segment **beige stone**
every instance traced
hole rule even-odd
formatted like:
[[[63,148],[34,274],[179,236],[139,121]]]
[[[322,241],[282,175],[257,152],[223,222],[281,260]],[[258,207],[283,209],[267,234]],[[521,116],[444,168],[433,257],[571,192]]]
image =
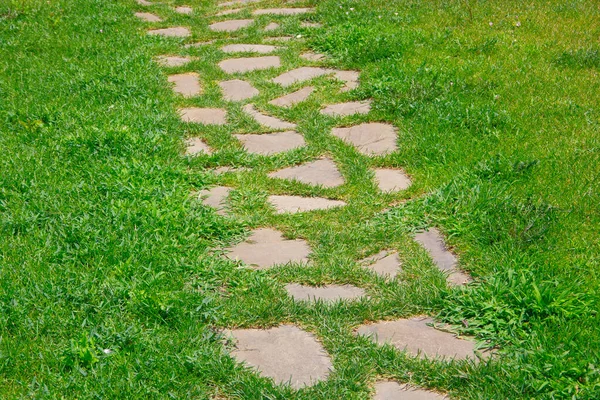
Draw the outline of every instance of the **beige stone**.
[[[162,56],[158,56],[156,60],[158,64],[164,67],[175,67],[182,66],[188,63],[193,60],[189,57],[175,56],[169,56],[166,55]]]
[[[248,104],[243,107],[244,111],[250,115],[260,124],[266,127],[273,129],[292,129],[296,128],[296,124],[284,121],[275,117],[270,116],[263,114],[256,109],[253,104]]]
[[[286,285],[285,288],[289,295],[296,301],[322,301],[326,303],[333,303],[340,300],[355,300],[366,296],[365,292],[363,289],[350,285],[327,285],[319,287],[307,286],[293,283]]]
[[[226,10],[222,11],[214,15],[217,16],[222,16],[229,15],[233,14],[238,13],[244,9],[241,8],[236,8],[238,9],[234,9]]]
[[[212,23],[209,27],[210,30],[220,32],[231,32],[239,30],[247,27],[253,23],[253,19],[241,19],[237,20],[231,20],[219,22]]]
[[[399,384],[393,381],[380,381],[375,384],[375,394],[372,400],[444,400],[448,397],[433,392],[421,389],[405,384]]]
[[[200,199],[204,205],[214,208],[219,215],[225,215],[226,200],[232,188],[223,186],[218,186],[213,188],[203,190],[198,193],[198,199]]]
[[[173,91],[182,95],[185,97],[192,97],[197,95],[201,93],[201,87],[199,82],[199,78],[198,74],[194,73],[186,73],[182,74],[177,74],[168,76],[168,81],[173,84]]]
[[[371,108],[371,100],[365,101],[360,101],[332,104],[327,106],[321,110],[321,114],[332,116],[347,116],[357,114],[366,114],[370,112]]]
[[[344,180],[337,167],[333,161],[329,159],[321,159],[301,165],[282,169],[268,174],[268,176],[272,178],[289,179],[298,181],[306,184],[319,185],[330,188],[339,186],[344,184]]]
[[[280,28],[280,26],[278,23],[272,22],[271,21],[264,29],[264,31],[267,32],[276,30]]]
[[[384,278],[395,278],[402,270],[402,263],[398,254],[399,253],[384,250],[361,261],[361,264],[365,266],[378,275]]]
[[[333,128],[332,134],[346,142],[355,146],[359,152],[365,155],[384,155],[392,152],[396,150],[396,143],[397,137],[396,130],[392,125],[381,123],[365,123],[345,128]]]
[[[257,70],[261,70],[279,67],[281,66],[281,62],[279,56],[265,56],[261,57],[251,57],[227,59],[222,61],[217,65],[226,73],[242,73]]]
[[[269,102],[271,104],[276,106],[285,107],[290,107],[307,99],[314,90],[314,87],[310,86],[301,89],[292,93],[282,96]]]
[[[154,3],[149,2],[145,0],[136,0],[136,1],[139,5],[146,6],[150,6]]]
[[[148,34],[161,36],[168,37],[187,37],[191,35],[190,29],[183,27],[170,27],[172,28],[157,29],[148,31]]]
[[[219,7],[226,7],[234,5],[247,4],[249,4],[259,2],[264,0],[232,0],[234,1],[229,1],[221,3],[218,4]]]
[[[278,15],[295,15],[307,13],[314,10],[311,8],[272,8],[270,9],[258,9],[253,11],[252,15],[263,15],[267,14]]]
[[[186,141],[186,155],[190,155],[193,156],[199,154],[205,154],[210,155],[212,152],[208,145],[206,145],[202,139],[198,138],[192,138],[187,140]]]
[[[289,151],[298,148],[305,146],[305,142],[303,136],[296,132],[292,131],[285,131],[287,132],[282,132],[266,134],[238,134],[234,136],[240,141],[247,152],[255,154],[266,155],[271,155]]]
[[[346,206],[345,202],[338,200],[332,200],[324,198],[316,197],[288,196],[286,195],[274,195],[269,196],[268,201],[276,208],[276,214],[303,212],[317,210],[323,210],[337,207]]]
[[[175,8],[175,12],[181,14],[189,14],[193,13],[193,8],[192,8],[188,6],[180,6]]]
[[[300,58],[304,59],[305,60],[315,62],[323,60],[325,57],[323,54],[311,52],[305,52],[301,54],[300,53]]]
[[[259,94],[259,91],[255,88],[249,83],[245,81],[237,79],[232,80],[219,82],[223,95],[224,99],[228,101],[240,101],[248,99],[253,97]]]
[[[277,50],[278,48],[277,46],[257,44],[231,44],[222,47],[221,50],[226,53],[250,52],[255,53],[266,54],[271,53]]]
[[[137,12],[136,14],[135,12],[135,16],[144,21],[149,22],[161,22],[162,20],[160,17],[154,14],[150,13],[141,12]]]
[[[296,83],[307,81],[315,78],[321,76],[329,74],[333,72],[333,70],[317,67],[302,67],[286,72],[273,79],[272,81],[286,87],[290,86]]]
[[[184,108],[179,110],[181,119],[184,122],[188,122],[204,124],[209,125],[211,124],[216,125],[222,125],[226,124],[226,112],[224,109],[210,108],[203,108],[192,107],[188,108]]]
[[[358,87],[359,81],[359,72],[354,71],[337,70],[334,76],[338,79],[344,82],[344,85],[340,91],[345,92],[354,89]]]
[[[380,190],[386,192],[394,192],[408,189],[411,184],[410,178],[404,174],[402,170],[394,169],[381,168],[379,169],[375,169],[375,180]]]

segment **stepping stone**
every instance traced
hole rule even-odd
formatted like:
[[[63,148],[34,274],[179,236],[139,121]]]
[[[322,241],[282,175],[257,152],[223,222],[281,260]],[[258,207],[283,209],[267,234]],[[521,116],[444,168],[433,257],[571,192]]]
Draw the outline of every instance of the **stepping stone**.
[[[152,3],[145,0],[136,0],[139,5],[146,6],[151,6],[152,4]]]
[[[365,123],[345,128],[333,128],[332,134],[346,142],[355,146],[359,152],[365,155],[384,155],[396,150],[396,141],[397,139],[396,130],[392,125],[381,123]]]
[[[346,206],[345,202],[338,200],[332,200],[323,198],[315,197],[287,196],[288,195],[273,195],[268,197],[268,201],[276,208],[276,214],[306,212],[304,211],[323,210],[337,207]]]
[[[161,36],[168,37],[187,37],[191,35],[190,29],[183,27],[170,27],[172,28],[157,29],[148,31],[148,34]]]
[[[168,82],[169,82],[174,84],[173,91],[182,95],[185,97],[192,97],[197,95],[201,93],[201,87],[199,82],[199,78],[198,74],[194,73],[186,73],[184,74],[177,74],[168,76]]]
[[[312,61],[314,62],[323,60],[325,57],[325,55],[317,53],[311,52],[307,52],[300,54],[300,58],[301,58],[308,61]]]
[[[224,7],[241,4],[247,4],[254,3],[262,1],[263,0],[232,0],[234,1],[230,1],[221,3],[218,4],[219,7]]]
[[[180,6],[175,8],[175,12],[181,14],[189,14],[193,13],[193,8],[192,8],[188,6]]]
[[[296,128],[296,124],[284,121],[277,118],[260,113],[252,104],[248,104],[243,107],[244,111],[249,114],[260,124],[266,127],[273,129],[292,129]]]
[[[368,336],[377,344],[389,344],[401,351],[407,351],[410,355],[422,358],[447,358],[460,360],[469,358],[476,359],[475,350],[475,342],[471,340],[459,339],[454,334],[441,331],[427,325],[434,321],[430,318],[417,317],[409,319],[402,319],[394,321],[385,321],[360,326],[356,333],[360,335]]]
[[[236,8],[238,9],[233,9],[222,11],[214,15],[217,16],[222,16],[234,14],[239,12],[243,10],[242,8]]]
[[[223,96],[225,100],[230,101],[239,101],[247,99],[256,96],[260,92],[249,83],[245,81],[237,79],[232,80],[219,82],[219,86],[220,86],[223,92]]]
[[[314,87],[309,86],[301,89],[297,91],[283,96],[273,100],[268,103],[276,106],[285,107],[290,107],[307,99],[314,90]]]
[[[242,144],[246,151],[253,154],[270,155],[285,152],[305,146],[305,141],[303,136],[294,131],[285,131],[287,132],[282,132],[267,134],[237,134],[235,136]]]
[[[218,175],[225,173],[232,173],[243,172],[251,170],[250,168],[244,167],[239,167],[223,166],[217,168],[213,170],[214,173]]]
[[[232,260],[238,260],[247,265],[252,266],[258,269],[266,269],[271,268],[277,265],[284,265],[290,263],[294,263],[307,264],[310,252],[310,248],[307,242],[301,239],[289,240],[284,238],[281,232],[268,228],[261,228],[253,231],[247,240],[227,249],[226,257]]]
[[[307,386],[311,386],[326,379],[333,368],[330,358],[323,347],[312,334],[291,325],[283,325],[268,330],[254,329],[240,329],[226,332],[235,338],[236,348],[231,354],[239,361],[244,362],[250,366],[255,368],[263,375],[273,379],[276,384],[289,384],[292,388],[297,389]]]
[[[249,26],[253,23],[253,19],[241,19],[239,20],[231,20],[213,23],[214,24],[209,25],[209,29],[213,31],[222,32],[231,32],[239,30]]]
[[[384,250],[374,255],[363,259],[360,263],[368,268],[379,276],[385,278],[394,279],[402,270],[402,263],[397,252],[391,252],[387,250]]]
[[[393,381],[382,381],[375,384],[375,389],[376,391],[373,400],[446,400],[448,397],[433,392],[421,389],[405,384],[401,385]]]
[[[353,300],[366,296],[365,291],[361,288],[350,285],[327,285],[320,287],[307,286],[298,284],[289,284],[285,286],[285,288],[289,295],[296,301],[315,301],[320,300],[326,303],[333,303],[340,300]]]
[[[186,141],[186,155],[190,155],[205,154],[209,155],[213,153],[210,148],[206,145],[202,139],[198,138],[192,138],[187,140]]]
[[[273,79],[272,81],[286,87],[290,86],[296,83],[307,81],[317,77],[329,74],[334,70],[317,67],[301,67],[296,69],[286,72]]]
[[[307,13],[314,10],[311,8],[272,8],[270,9],[258,9],[252,12],[253,15],[263,15],[267,14],[278,15],[295,15]]]
[[[151,13],[137,12],[136,11],[135,16],[144,21],[149,22],[160,22],[163,20],[158,16],[156,15]]]
[[[228,59],[222,61],[218,64],[223,71],[227,73],[246,72],[257,70],[262,70],[281,66],[281,62],[279,56],[264,56],[262,57],[252,57]]]
[[[188,122],[204,124],[209,125],[211,124],[216,125],[222,125],[226,124],[226,112],[224,109],[210,108],[202,108],[193,107],[189,108],[184,108],[179,110],[180,115],[182,122]]]
[[[342,87],[341,92],[345,92],[354,89],[358,87],[359,81],[359,72],[355,71],[349,71],[339,70],[335,72],[335,77],[345,83],[344,87]]]
[[[370,112],[371,108],[371,100],[363,101],[352,102],[333,104],[327,106],[321,110],[321,114],[332,116],[347,116],[355,114],[366,114]]]
[[[220,215],[225,215],[225,202],[229,194],[232,189],[229,187],[219,186],[210,189],[206,189],[198,192],[198,199],[202,200],[202,203],[205,205],[216,209],[216,213]]]
[[[200,47],[204,46],[209,45],[215,42],[215,40],[209,40],[207,41],[197,42],[184,45],[184,48]]]
[[[384,192],[393,192],[405,190],[409,188],[411,184],[410,178],[404,174],[402,170],[381,168],[375,170],[375,179],[377,183],[379,189]]]
[[[457,269],[457,259],[446,247],[444,239],[438,229],[434,228],[429,228],[427,231],[421,232],[415,235],[415,240],[425,248],[436,265],[442,272],[448,273],[447,280],[451,285],[463,285],[472,281],[471,277]]]
[[[307,28],[318,28],[322,27],[322,24],[318,23],[308,22],[303,22],[299,25],[302,27]]]
[[[279,36],[277,37],[268,37],[263,39],[263,40],[280,42],[284,41],[289,41],[293,39],[291,36]]]
[[[316,161],[293,167],[285,168],[268,174],[268,176],[272,178],[289,179],[308,184],[319,185],[330,188],[339,186],[344,184],[344,180],[335,163],[329,159],[322,159]]]
[[[175,67],[182,66],[188,63],[193,60],[189,57],[173,56],[158,56],[156,59],[158,64],[164,67]]]
[[[251,44],[232,44],[221,47],[221,50],[226,53],[249,52],[265,54],[271,53],[277,50],[279,48],[276,46],[269,45]]]
[[[269,23],[264,29],[265,32],[272,31],[276,30],[280,28],[280,26],[278,23],[272,22],[273,23]]]

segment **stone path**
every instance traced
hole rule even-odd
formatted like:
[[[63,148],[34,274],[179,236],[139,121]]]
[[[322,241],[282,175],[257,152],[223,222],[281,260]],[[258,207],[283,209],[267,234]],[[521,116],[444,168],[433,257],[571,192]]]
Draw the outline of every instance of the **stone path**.
[[[290,179],[298,181],[303,183],[315,185],[321,185],[324,187],[335,187],[343,184],[344,180],[337,167],[333,161],[329,159],[323,159],[293,167],[285,168],[268,174],[268,176],[273,178]]]
[[[248,99],[258,95],[260,92],[249,83],[245,81],[237,79],[232,80],[219,82],[219,86],[220,86],[223,92],[223,96],[225,100],[230,101],[239,101]]]
[[[278,56],[264,56],[262,57],[248,57],[228,59],[221,61],[218,65],[223,71],[230,74],[235,73],[243,73],[258,70],[280,67],[282,62]]]
[[[296,301],[324,301],[322,302],[330,303],[341,300],[351,300],[361,298],[365,296],[365,292],[363,289],[350,285],[328,285],[320,287],[315,287],[296,284],[288,284],[285,288],[289,295]]]

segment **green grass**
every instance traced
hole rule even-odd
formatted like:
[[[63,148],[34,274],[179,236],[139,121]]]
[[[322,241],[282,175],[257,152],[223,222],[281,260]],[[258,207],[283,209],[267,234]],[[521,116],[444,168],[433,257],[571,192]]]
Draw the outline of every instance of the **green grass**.
[[[306,1],[298,4],[318,7],[316,15],[287,17],[260,16],[255,27],[237,34],[210,33],[207,24],[230,17],[206,18],[217,9],[212,2],[187,1],[196,8],[193,16],[175,14],[168,2],[145,8],[131,2],[7,0],[0,2],[0,168],[0,398],[96,398],[367,399],[375,379],[388,377],[448,393],[462,399],[600,398],[599,258],[600,94],[600,11],[594,2],[378,1]],[[303,35],[281,47],[282,68],[243,75],[262,92],[253,102],[264,111],[297,123],[309,146],[275,157],[260,157],[246,154],[230,134],[259,130],[236,103],[223,102],[216,81],[229,78],[215,64],[228,56],[217,50],[222,42],[261,43],[261,28],[273,20],[283,25],[274,35]],[[332,356],[335,369],[329,380],[296,392],[276,385],[233,362],[218,333],[221,328],[271,326],[290,321],[316,334]],[[478,364],[422,361],[351,335],[362,322],[420,314],[435,315],[485,344],[499,347],[494,360]],[[239,241],[254,227],[274,226],[290,237],[305,238],[313,248],[312,267],[292,265],[257,272],[224,259],[214,250]],[[310,100],[289,110],[270,106],[268,101],[289,91],[267,81],[281,72],[306,63],[297,54],[309,48],[328,54],[330,67],[362,70],[360,89],[339,94],[340,82],[320,77]],[[438,225],[477,283],[466,289],[450,289],[423,250],[410,238],[416,229]],[[385,157],[368,158],[330,135],[330,128],[364,121],[387,121],[399,128],[399,151]],[[333,190],[266,178],[267,172],[317,158],[327,154],[338,163],[347,183]],[[293,303],[282,287],[287,283],[349,283],[365,288],[371,300],[333,305]],[[299,215],[275,215],[265,202],[268,193],[326,196],[348,202],[347,208]],[[400,282],[385,282],[361,268],[356,261],[387,247],[399,250],[405,266]],[[193,126],[179,122],[177,106],[227,107],[231,124],[223,127]],[[377,192],[370,166],[402,166],[415,182],[408,191],[392,195]],[[215,184],[232,185],[231,217],[223,218],[190,197],[190,192]],[[168,73],[198,71],[205,93],[191,100],[173,96],[165,78]],[[336,120],[318,113],[323,103],[373,98],[373,113]],[[184,137],[201,136],[218,152],[210,156],[182,157]],[[166,39],[146,36],[147,27],[190,26],[193,38]],[[198,59],[183,67],[162,70],[152,59],[159,54],[193,55]],[[149,24],[138,21],[132,12],[148,10],[161,16],[165,22]],[[215,176],[209,169],[224,166],[250,167],[250,171]],[[217,38],[214,45],[185,49],[182,44]],[[321,29],[298,27],[303,19],[325,24]],[[249,9],[282,3],[268,0]],[[234,18],[249,17],[246,10]]]

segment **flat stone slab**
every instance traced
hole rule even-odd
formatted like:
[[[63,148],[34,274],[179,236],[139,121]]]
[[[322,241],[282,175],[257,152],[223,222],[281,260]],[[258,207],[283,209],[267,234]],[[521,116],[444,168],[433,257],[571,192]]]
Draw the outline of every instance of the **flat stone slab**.
[[[192,8],[188,6],[180,6],[175,8],[175,12],[181,14],[189,14],[193,13],[193,8]]]
[[[405,384],[399,384],[393,381],[380,381],[375,384],[375,394],[372,400],[446,400],[448,397],[433,392],[421,389]]]
[[[234,5],[245,4],[249,4],[259,2],[263,0],[232,0],[234,1],[229,1],[221,3],[218,4],[219,7],[225,7]]]
[[[249,57],[228,59],[221,61],[218,65],[225,73],[242,73],[257,70],[261,70],[279,67],[281,66],[281,62],[279,56],[264,56],[262,57]]]
[[[327,106],[321,110],[321,114],[332,116],[347,116],[357,114],[366,114],[370,112],[371,108],[371,100],[361,101],[351,102],[332,104]]]
[[[227,249],[229,253],[225,256],[232,260],[238,260],[247,265],[252,266],[258,269],[266,269],[271,268],[277,265],[284,265],[290,263],[296,263],[307,264],[310,252],[310,248],[307,242],[301,239],[289,240],[284,238],[281,232],[268,228],[261,228],[253,231],[247,240]]]
[[[219,82],[219,86],[221,87],[223,94],[224,99],[228,101],[239,101],[248,99],[253,97],[259,94],[259,91],[255,88],[249,83],[245,81],[237,79],[232,80]]]
[[[173,91],[182,95],[185,97],[192,97],[197,95],[201,93],[201,88],[198,74],[194,73],[186,73],[182,74],[168,75],[168,82],[174,84]]]
[[[233,14],[238,13],[244,9],[241,8],[236,8],[238,9],[234,9],[226,10],[222,11],[214,15],[217,16],[222,16],[229,15]]]
[[[365,266],[378,275],[384,278],[395,278],[402,270],[402,263],[398,254],[399,253],[383,250],[382,251],[372,256],[363,259],[360,263]]]
[[[156,60],[158,64],[164,67],[175,67],[182,66],[192,61],[192,57],[172,56],[168,56],[164,55],[166,56],[157,56]]]
[[[231,20],[219,22],[214,23],[209,25],[209,29],[213,31],[222,32],[231,32],[239,30],[247,27],[255,21],[251,19],[240,19],[238,20]]]
[[[283,132],[264,134],[236,134],[235,137],[240,141],[247,152],[255,154],[266,155],[270,155],[285,152],[305,146],[306,143],[302,135],[294,131]]]
[[[270,104],[281,107],[290,107],[307,99],[314,90],[314,87],[310,86],[301,89],[292,93],[282,96],[269,102]]]
[[[325,187],[336,187],[344,184],[344,180],[335,163],[329,159],[321,159],[301,165],[282,169],[268,174],[268,177],[275,178],[295,180],[303,183],[315,185],[321,185]]]
[[[311,8],[271,8],[269,9],[258,9],[253,11],[252,15],[263,15],[267,14],[278,15],[295,15],[308,13],[314,10]]]
[[[222,125],[226,124],[226,112],[224,109],[212,108],[202,108],[193,107],[189,108],[184,108],[179,110],[180,115],[182,122],[188,122],[204,124],[209,125]]]
[[[235,338],[236,348],[231,354],[239,361],[244,362],[250,366],[256,368],[261,374],[274,380],[276,384],[290,384],[292,388],[298,389],[306,386],[310,386],[326,379],[333,368],[330,358],[323,347],[312,334],[291,325],[285,325],[266,330],[250,329],[233,330],[226,332]]]
[[[190,155],[193,156],[199,154],[205,154],[210,155],[212,152],[208,145],[206,145],[202,139],[198,138],[192,138],[187,140],[186,141],[186,155]]]
[[[331,74],[333,70],[324,68],[316,67],[301,67],[296,69],[286,72],[273,79],[272,81],[285,87],[291,86],[296,83],[307,81],[323,75]]]
[[[295,301],[322,301],[326,303],[333,303],[340,300],[355,300],[366,296],[364,289],[349,285],[327,285],[320,287],[308,286],[297,284],[289,284],[284,287],[289,294]]]
[[[148,34],[161,36],[168,37],[187,37],[191,35],[190,29],[183,27],[172,27],[170,28],[156,29],[148,31]]]
[[[264,29],[265,32],[273,31],[279,29],[280,27],[281,26],[277,23],[273,22],[271,23],[269,23]]]
[[[355,88],[358,87],[359,81],[359,77],[360,73],[357,71],[337,70],[334,76],[338,79],[344,82],[344,85],[341,90],[342,92],[346,92]]]
[[[300,55],[299,57],[305,60],[314,62],[323,60],[325,57],[325,55],[319,53],[309,52],[305,52],[301,54]]]
[[[221,50],[226,53],[250,52],[263,54],[267,54],[275,51],[280,47],[270,45],[254,44],[230,44],[225,46],[221,47]]]
[[[302,27],[307,28],[318,28],[322,27],[322,24],[318,23],[308,22],[303,22],[299,25]]]
[[[416,317],[418,318],[402,319],[394,321],[386,321],[363,325],[358,328],[357,334],[368,336],[375,342],[379,344],[389,344],[400,350],[421,358],[445,358],[462,360],[467,358],[476,359],[475,348],[475,342],[471,340],[459,339],[453,334],[436,329],[427,325],[434,321],[430,318]]]
[[[333,128],[332,134],[346,142],[355,146],[359,152],[365,155],[384,155],[393,152],[396,148],[396,144],[397,136],[395,127],[391,125],[382,123],[365,123],[345,128]]]
[[[160,17],[154,14],[150,13],[141,12],[137,12],[136,11],[135,16],[140,19],[147,22],[161,22],[162,20]]]
[[[198,192],[198,199],[200,199],[204,205],[214,208],[219,215],[224,215],[225,213],[226,200],[232,188],[223,186],[219,186],[210,189],[206,189]]]
[[[411,184],[411,180],[403,171],[396,169],[391,169],[382,168],[378,169],[375,169],[375,180],[377,184],[379,189],[384,192],[393,192],[405,190],[409,188]]]
[[[268,202],[276,208],[276,214],[291,213],[296,213],[317,210],[323,210],[337,207],[346,206],[345,202],[338,200],[332,200],[324,198],[316,197],[288,196],[289,195],[273,195],[268,197]]]
[[[415,240],[425,248],[436,265],[441,271],[447,273],[447,281],[453,285],[463,285],[472,281],[471,277],[457,269],[457,258],[447,249],[443,237],[437,228],[430,228],[426,231],[415,234]]]
[[[248,104],[243,107],[244,112],[249,114],[260,124],[266,127],[273,129],[296,129],[296,124],[284,121],[275,117],[270,116],[260,113],[252,104]]]
[[[150,6],[154,3],[149,2],[145,0],[136,0],[137,4],[144,6]]]

